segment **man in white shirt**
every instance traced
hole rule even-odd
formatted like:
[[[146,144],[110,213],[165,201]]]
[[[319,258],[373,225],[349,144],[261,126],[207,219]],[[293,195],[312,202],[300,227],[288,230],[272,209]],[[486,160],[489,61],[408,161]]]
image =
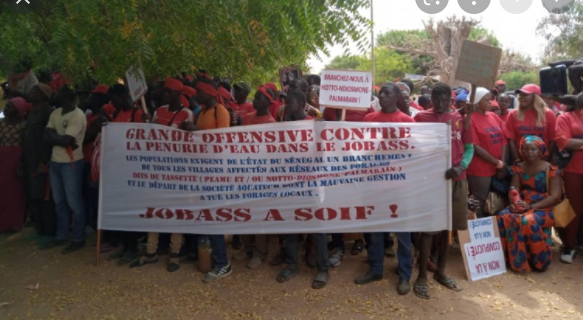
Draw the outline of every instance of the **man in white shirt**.
[[[54,146],[49,170],[51,187],[55,204],[57,219],[56,239],[44,245],[43,249],[49,249],[67,243],[71,217],[70,208],[73,212],[73,235],[72,242],[61,252],[65,254],[81,250],[85,245],[85,206],[82,194],[83,184],[83,175],[84,159],[81,147],[84,139],[86,128],[86,118],[83,112],[77,106],[77,96],[75,91],[67,86],[62,86],[57,93],[58,107],[50,116],[44,139]]]

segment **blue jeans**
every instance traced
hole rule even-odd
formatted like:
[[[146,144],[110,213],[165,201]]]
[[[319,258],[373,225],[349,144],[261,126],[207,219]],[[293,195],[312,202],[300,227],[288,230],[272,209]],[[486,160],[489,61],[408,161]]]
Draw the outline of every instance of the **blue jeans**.
[[[229,262],[227,255],[227,248],[224,235],[208,235],[211,242],[213,266],[215,268],[221,268],[227,266]]]
[[[413,265],[412,248],[411,233],[406,232],[404,233],[395,233],[398,241],[397,255],[398,263],[398,271],[399,277],[406,280],[410,280],[412,273]],[[370,233],[370,242],[368,245],[368,255],[370,272],[375,275],[383,275],[384,250],[385,242],[385,233]]]
[[[316,253],[316,264],[318,271],[328,271],[329,267],[329,263],[327,245],[327,238],[326,234],[311,234],[308,236],[312,236]],[[289,234],[285,236],[284,241],[285,259],[289,267],[296,268],[298,267],[298,239],[299,235],[295,234]]]
[[[57,225],[56,240],[67,240],[70,226],[70,211],[73,211],[73,241],[78,242],[83,241],[85,237],[84,232],[86,219],[85,210],[85,205],[83,197],[83,173],[84,161],[80,160],[73,163],[61,163],[51,162],[50,167],[50,182],[54,200],[57,220]]]

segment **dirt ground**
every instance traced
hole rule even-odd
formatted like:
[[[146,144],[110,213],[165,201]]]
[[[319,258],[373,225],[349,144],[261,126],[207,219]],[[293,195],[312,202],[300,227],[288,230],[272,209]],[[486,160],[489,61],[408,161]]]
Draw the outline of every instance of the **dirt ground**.
[[[356,256],[347,256],[341,266],[332,270],[332,277],[327,287],[319,291],[310,289],[310,283],[316,271],[303,267],[300,275],[284,285],[273,280],[281,268],[264,265],[253,271],[245,268],[245,262],[233,262],[234,271],[230,276],[212,284],[204,284],[194,265],[183,265],[179,271],[171,274],[165,271],[166,256],[157,264],[138,269],[119,267],[103,258],[99,267],[94,266],[95,249],[89,246],[81,252],[63,257],[57,249],[46,252],[36,250],[32,244],[21,240],[33,230],[28,228],[22,233],[11,235],[0,235],[0,319],[502,319],[583,319],[582,261],[577,259],[573,265],[560,264],[556,253],[549,272],[520,275],[512,273],[476,282],[466,281],[460,250],[454,248],[447,270],[465,289],[461,292],[448,291],[431,280],[430,287],[431,300],[425,302],[411,294],[399,297],[396,292],[397,277],[392,272],[396,266],[396,259],[385,259],[385,280],[364,286],[353,285],[353,278],[367,271],[366,252]],[[39,283],[38,289],[27,289]]]

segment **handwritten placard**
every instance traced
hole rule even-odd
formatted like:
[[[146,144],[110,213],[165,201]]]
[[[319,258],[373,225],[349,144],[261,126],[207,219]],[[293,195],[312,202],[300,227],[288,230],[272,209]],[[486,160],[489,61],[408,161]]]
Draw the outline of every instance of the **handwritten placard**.
[[[135,67],[130,67],[126,72],[127,83],[130,91],[131,96],[133,101],[137,101],[140,97],[146,93],[148,88],[146,83],[144,74],[141,67],[133,68]]]
[[[329,106],[337,108],[348,108],[365,109],[369,108],[371,103],[372,75],[370,72],[341,70],[323,70],[321,75],[320,100],[320,104],[324,106]]]
[[[487,218],[478,219],[468,221],[468,230],[460,231],[458,233],[467,276],[469,280],[474,281],[491,277],[497,275],[502,274],[506,272],[506,268],[504,252],[499,234],[496,217],[489,217]]]
[[[474,41],[464,40],[456,73],[456,80],[463,81],[482,87],[489,88],[493,88],[495,82],[498,74],[498,71],[502,55],[502,49],[486,45]]]

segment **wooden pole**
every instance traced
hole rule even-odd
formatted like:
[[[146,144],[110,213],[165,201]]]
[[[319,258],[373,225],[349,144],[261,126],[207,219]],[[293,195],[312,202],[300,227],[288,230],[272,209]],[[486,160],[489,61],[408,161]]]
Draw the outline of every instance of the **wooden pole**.
[[[97,238],[96,251],[95,266],[99,266],[100,261],[100,257],[101,239],[101,231],[99,228],[97,231]]]
[[[145,114],[149,114],[146,104],[145,99],[143,94],[140,98],[142,109],[142,110]]]
[[[341,120],[341,121],[345,121],[346,117],[346,109],[342,109]]]
[[[374,51],[375,47],[374,30],[374,21],[373,4],[374,0],[370,0],[371,10],[371,25],[372,23],[371,30],[371,59],[372,71],[373,83],[374,85],[375,75],[375,55]]]
[[[449,221],[452,226],[453,222],[452,220],[453,214],[453,207],[452,200],[453,202],[452,196],[453,188],[452,184],[453,184],[452,180],[447,180],[447,206]],[[449,150],[447,158],[447,167],[452,166],[452,158],[451,153],[452,143],[451,139],[452,135],[452,127],[451,129],[452,123],[450,119],[447,122],[448,130],[447,128],[448,136],[448,142]],[[452,231],[449,231],[448,238],[449,243],[451,246],[453,238],[452,235]]]

